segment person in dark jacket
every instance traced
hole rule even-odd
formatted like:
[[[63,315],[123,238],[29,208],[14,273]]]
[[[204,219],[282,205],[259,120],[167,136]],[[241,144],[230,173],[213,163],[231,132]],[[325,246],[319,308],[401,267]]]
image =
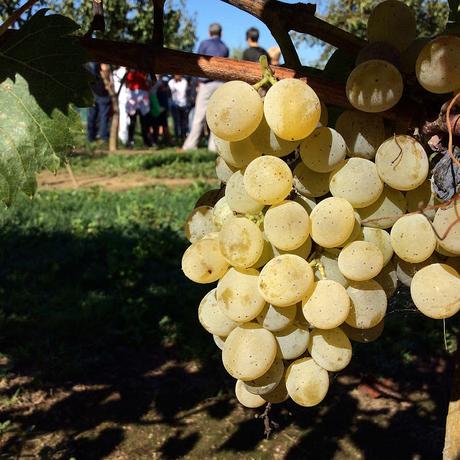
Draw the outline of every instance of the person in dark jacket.
[[[98,136],[103,141],[108,141],[109,137],[109,125],[111,106],[110,96],[105,86],[103,75],[106,75],[106,78],[110,78],[110,67],[106,64],[100,64],[96,62],[89,62],[86,66],[89,72],[93,75],[94,79],[91,88],[95,101],[94,106],[89,108],[87,122],[87,137],[89,142],[95,142]]]
[[[258,62],[261,55],[265,55],[268,59],[270,64],[270,58],[267,52],[264,48],[260,47],[258,42],[259,38],[259,31],[256,27],[252,27],[246,31],[246,39],[248,46],[248,48],[244,50],[242,59],[249,61]]]

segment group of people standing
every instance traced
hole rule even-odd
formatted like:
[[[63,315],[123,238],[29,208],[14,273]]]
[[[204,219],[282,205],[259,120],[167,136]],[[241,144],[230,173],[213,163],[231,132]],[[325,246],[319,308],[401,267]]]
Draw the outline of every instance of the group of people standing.
[[[91,143],[98,137],[103,141],[109,140],[109,122],[111,111],[111,100],[114,95],[118,98],[119,114],[119,139],[129,148],[133,148],[136,125],[139,120],[144,147],[156,147],[160,142],[166,145],[173,145],[173,138],[169,131],[168,116],[172,115],[174,130],[174,139],[179,150],[192,150],[198,147],[203,134],[209,134],[208,150],[216,151],[213,135],[207,130],[205,117],[209,99],[214,92],[224,82],[207,79],[188,78],[182,75],[167,76],[159,75],[153,76],[141,71],[121,67],[112,72],[107,64],[89,63],[88,70],[95,76],[92,88],[96,104],[88,111],[88,139]],[[243,51],[243,60],[258,61],[261,55],[266,55],[272,65],[279,65],[280,51],[278,47],[271,48],[267,51],[258,45],[259,31],[255,28],[250,28],[246,33],[248,48]],[[209,25],[209,38],[201,42],[198,49],[199,54],[224,57],[229,57],[229,49],[222,40],[222,28],[217,22]]]

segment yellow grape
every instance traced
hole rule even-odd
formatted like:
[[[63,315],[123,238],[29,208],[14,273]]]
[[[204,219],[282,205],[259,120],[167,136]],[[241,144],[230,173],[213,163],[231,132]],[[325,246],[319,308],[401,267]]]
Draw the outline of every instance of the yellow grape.
[[[256,408],[260,407],[266,403],[266,401],[256,394],[250,393],[245,386],[243,380],[237,380],[235,387],[235,394],[239,403],[248,408]]]
[[[296,191],[303,196],[313,198],[323,196],[329,192],[329,173],[320,173],[310,170],[302,161],[294,168],[294,180],[293,184]]]
[[[225,315],[223,311],[220,307],[216,295],[216,288],[206,294],[200,303],[198,310],[198,315],[199,321],[206,331],[214,335],[222,337],[226,337],[238,324]]]
[[[244,173],[244,186],[247,193],[252,199],[260,203],[267,205],[279,203],[287,197],[291,191],[293,178],[292,173],[287,164],[282,160],[273,156],[263,156],[252,161],[247,167]]]
[[[439,208],[436,213],[434,218],[433,225],[440,239],[439,244],[443,249],[455,255],[460,255],[460,197],[457,197],[454,202],[444,207]]]
[[[300,301],[307,293],[313,284],[313,271],[307,261],[296,255],[289,254],[285,254],[276,257],[268,262],[262,270],[259,277],[259,291],[268,303],[282,307],[292,305]]]
[[[276,340],[271,332],[266,330],[259,325],[254,323],[246,323],[234,329],[225,340],[222,356],[224,366],[228,373],[233,377],[245,381],[257,379],[266,373],[270,368],[275,360],[277,352],[277,344]]]
[[[366,281],[372,279],[380,272],[383,267],[383,255],[379,248],[374,244],[366,241],[355,241],[343,248],[339,255],[338,260],[339,269],[346,278],[355,281]]]
[[[410,136],[404,135],[396,135],[386,140],[379,148],[376,153],[375,162],[379,175],[384,182],[391,187],[398,190],[405,191],[415,189],[421,185],[426,180],[429,170],[429,164],[427,155],[422,145]]]
[[[410,288],[412,300],[417,308],[425,315],[431,318],[438,319],[443,319],[448,318],[456,314],[460,309],[460,276],[458,272],[450,266],[446,264],[436,263],[425,267],[420,270],[414,275]]]
[[[347,336],[340,328],[336,328],[327,330],[322,330],[316,328],[312,330],[308,348],[309,353],[316,363],[323,368],[331,372],[336,372],[345,368],[350,362],[352,355],[352,349],[351,344]]]
[[[300,144],[300,153],[303,163],[310,169],[318,173],[324,173],[332,171],[346,156],[347,152],[347,147],[343,138],[335,129],[325,127],[318,128]]]
[[[255,269],[239,269],[231,268],[218,283],[216,298],[223,313],[232,320],[240,323],[249,321],[257,317],[262,311],[265,305],[265,301],[258,291],[257,287],[259,272]]]
[[[257,318],[258,323],[264,327],[264,328],[273,332],[282,330],[291,324],[294,320],[296,316],[297,310],[297,306],[296,304],[285,307],[276,307],[270,304],[266,304],[263,310]]]
[[[275,331],[274,335],[278,345],[281,355],[284,360],[289,360],[297,358],[306,351],[310,335],[308,327],[304,327],[297,324],[292,324],[279,331]]]
[[[194,209],[189,215],[186,219],[185,228],[185,235],[188,240],[192,243],[196,242],[204,237],[208,234],[216,230],[213,220],[213,208],[208,206],[201,206]]]
[[[391,243],[391,239],[389,233],[382,229],[376,228],[365,227],[362,229],[363,235],[363,240],[375,244],[380,250],[383,256],[383,266],[387,265],[390,261],[392,257],[394,252]]]
[[[298,79],[288,78],[279,81],[268,90],[264,100],[264,115],[269,126],[277,136],[285,140],[294,141],[302,139],[308,136],[316,127],[320,119],[321,112],[321,108],[319,99],[315,92],[305,83]]]
[[[231,210],[238,213],[247,214],[258,214],[263,209],[264,205],[249,196],[244,186],[244,179],[243,174],[239,169],[231,176],[226,185],[225,192],[225,198]]]
[[[231,167],[239,169],[243,168],[249,164],[254,159],[261,156],[262,151],[255,147],[250,138],[245,138],[239,141],[227,141],[215,136],[215,142],[217,151],[220,157]]]
[[[256,379],[243,382],[247,391],[253,394],[259,395],[263,395],[272,392],[279,384],[283,377],[285,370],[283,361],[281,356],[277,356],[274,362],[267,372],[260,377]]]
[[[206,112],[206,119],[210,130],[218,137],[227,141],[239,141],[246,138],[253,133],[261,121],[263,114],[263,103],[257,91],[250,85],[242,81],[230,81],[222,85],[214,92],[209,100]]]
[[[212,239],[204,238],[192,244],[184,253],[182,259],[182,269],[185,275],[191,280],[197,283],[211,283],[221,278],[227,271],[229,264],[220,251],[219,243],[217,239]]]

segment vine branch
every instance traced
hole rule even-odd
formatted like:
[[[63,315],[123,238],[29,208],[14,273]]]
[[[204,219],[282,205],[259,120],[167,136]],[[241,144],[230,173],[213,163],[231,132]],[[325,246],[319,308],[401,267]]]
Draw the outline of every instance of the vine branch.
[[[134,68],[153,73],[184,74],[193,76],[226,81],[238,79],[254,85],[261,79],[260,67],[258,63],[251,62],[185,52],[150,45],[81,37],[80,42],[89,54],[91,59],[100,62]],[[296,70],[278,66],[271,66],[276,78],[280,79],[289,78],[299,78],[307,81],[325,104],[348,109],[352,108],[346,96],[344,85],[317,75],[311,75],[304,70]],[[409,125],[417,110],[410,101],[401,101],[396,107],[380,114],[385,118],[398,121]]]
[[[40,0],[28,0],[27,2],[16,10],[14,12],[10,17],[6,19],[4,23],[0,25],[0,35],[1,35],[6,32],[9,28],[11,26],[17,21],[24,12],[32,8],[34,4],[35,4]]]
[[[302,3],[290,4],[277,0],[221,0],[250,14],[264,22],[278,41],[275,34],[286,34],[291,30],[310,35],[345,51],[352,55],[357,55],[366,42],[350,33],[338,28],[315,16],[316,9],[316,5],[308,3]],[[284,57],[287,63],[287,55],[291,58],[289,48],[283,49],[282,44],[279,43],[281,49]]]
[[[165,0],[152,0],[153,4],[153,29],[152,40],[153,44],[159,47],[164,47],[164,6]]]

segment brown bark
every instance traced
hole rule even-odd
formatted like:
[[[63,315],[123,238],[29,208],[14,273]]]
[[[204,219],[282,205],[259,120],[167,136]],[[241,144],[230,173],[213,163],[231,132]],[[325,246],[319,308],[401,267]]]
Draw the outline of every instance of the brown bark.
[[[207,56],[148,45],[132,43],[86,38],[81,38],[81,43],[88,52],[92,60],[139,69],[147,72],[158,73],[180,74],[226,81],[237,79],[253,84],[261,79],[261,72],[259,64],[246,61],[240,61],[226,58]],[[350,109],[351,107],[346,96],[344,86],[337,82],[325,79],[316,75],[309,75],[304,72],[277,66],[271,66],[277,79],[290,78],[303,78],[312,87],[325,104]],[[397,106],[388,111],[381,113],[383,117],[408,125],[417,111],[412,104],[406,101],[401,101]]]
[[[361,48],[366,45],[366,41],[359,38],[320,19],[315,16],[316,5],[303,3],[289,4],[276,0],[223,0],[223,1],[249,13],[262,21],[268,26],[271,31],[275,30],[287,32],[290,30],[308,34],[345,51],[353,55],[357,55]]]
[[[451,395],[446,422],[446,427],[445,442],[443,454],[443,460],[460,460],[460,331],[457,335],[457,350],[454,356],[454,373],[452,383]]]

